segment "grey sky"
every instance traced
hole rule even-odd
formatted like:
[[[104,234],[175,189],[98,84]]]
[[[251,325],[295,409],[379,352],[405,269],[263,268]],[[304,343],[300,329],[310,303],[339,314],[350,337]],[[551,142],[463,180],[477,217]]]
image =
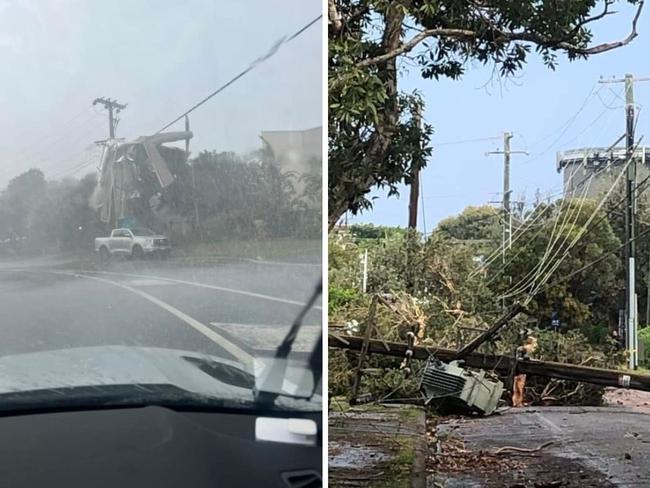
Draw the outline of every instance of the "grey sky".
[[[513,131],[512,149],[529,151],[531,156],[513,155],[511,186],[515,200],[525,195],[528,202],[532,202],[537,188],[544,194],[561,192],[561,177],[556,171],[556,151],[594,145],[609,146],[625,131],[622,85],[598,85],[599,78],[623,77],[628,72],[640,77],[650,76],[648,53],[650,46],[650,12],[647,5],[638,23],[639,37],[626,47],[592,57],[586,61],[567,62],[563,57],[556,71],[548,70],[534,54],[521,74],[512,80],[490,83],[491,67],[469,66],[466,75],[459,81],[444,79],[440,81],[422,79],[417,69],[403,65],[401,88],[406,91],[420,90],[426,101],[425,119],[434,126],[433,155],[422,175],[424,195],[424,219],[421,211],[419,226],[423,231],[425,220],[428,232],[442,218],[459,213],[468,205],[479,205],[502,199],[503,169],[502,156],[485,156],[485,152],[503,148],[502,131]],[[408,193],[404,188],[399,199],[384,199],[384,192],[377,192],[375,209],[349,221],[406,226],[408,210]],[[619,40],[628,35],[634,8],[623,2],[615,4],[618,13],[594,24],[595,42]],[[636,100],[641,108],[636,136],[644,135],[643,144],[650,145],[650,82],[641,82],[635,85]],[[495,139],[461,143],[457,141],[489,138]]]
[[[0,150],[0,186],[29,167],[41,167],[49,178],[70,174],[69,170],[96,156],[92,142],[106,137],[108,130],[104,108],[90,106],[94,97],[107,96],[128,104],[117,129],[117,136],[129,139],[155,132],[267,51],[281,37],[298,29],[321,13],[321,0],[229,0],[217,1],[195,0],[1,0],[0,5],[0,55],[4,68],[0,83],[0,103],[2,107]],[[321,44],[323,23],[319,22],[292,43],[286,45],[273,57],[193,113],[191,123],[195,136],[190,149],[195,153],[203,149],[246,151],[259,147],[259,133],[263,130],[303,129],[321,125],[322,109],[322,77]],[[93,170],[91,165],[76,175]],[[182,121],[174,129],[183,127]]]

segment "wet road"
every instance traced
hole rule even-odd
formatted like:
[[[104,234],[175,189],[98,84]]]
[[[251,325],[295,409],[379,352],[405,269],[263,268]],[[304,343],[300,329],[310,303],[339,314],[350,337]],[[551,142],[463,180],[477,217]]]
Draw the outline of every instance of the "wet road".
[[[492,452],[504,446],[534,449],[547,443],[552,442],[547,448],[531,454],[511,452],[510,458],[518,463],[516,469],[509,465],[504,469],[497,468],[491,472],[477,473],[476,463],[467,470],[448,477],[446,487],[501,486],[626,487],[650,487],[650,466],[647,461],[650,454],[650,415],[646,409],[619,406],[615,407],[533,407],[509,410],[503,414],[481,419],[456,419],[444,422],[437,427],[438,431],[462,439],[466,450]],[[493,464],[498,461],[506,463],[507,457],[500,456],[489,461]]]
[[[272,349],[286,333],[289,325],[311,293],[320,275],[320,266],[296,263],[261,263],[252,261],[194,260],[146,261],[132,262],[117,260],[104,267],[86,263],[63,263],[49,260],[0,263],[0,356],[64,348],[109,345],[147,346],[180,349],[215,354],[237,352],[238,348],[254,355],[259,351]],[[320,331],[321,307],[314,309],[307,315],[304,328],[297,342],[297,350],[307,351]]]

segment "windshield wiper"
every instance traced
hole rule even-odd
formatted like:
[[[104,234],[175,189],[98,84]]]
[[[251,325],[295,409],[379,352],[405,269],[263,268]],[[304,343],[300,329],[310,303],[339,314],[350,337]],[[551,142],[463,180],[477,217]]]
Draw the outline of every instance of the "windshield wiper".
[[[287,359],[293,347],[293,344],[303,324],[304,318],[314,305],[318,298],[322,293],[322,278],[316,286],[312,294],[292,323],[290,330],[276,350],[272,363],[264,377],[260,380],[260,384],[254,389],[255,400],[262,404],[273,404],[278,396],[283,395],[283,391],[282,387],[285,379],[287,368]],[[322,330],[321,335],[314,350],[313,350],[308,362],[310,367],[314,368],[315,361],[319,363],[313,374],[313,388],[310,396],[304,398],[311,398],[315,392],[318,382],[322,373],[322,358],[319,357],[319,353],[322,348]]]

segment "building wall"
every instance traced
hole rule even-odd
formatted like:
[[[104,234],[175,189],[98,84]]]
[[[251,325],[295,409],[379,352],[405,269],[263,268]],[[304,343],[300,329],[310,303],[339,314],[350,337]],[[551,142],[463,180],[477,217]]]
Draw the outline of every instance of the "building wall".
[[[558,153],[557,170],[563,173],[563,191],[565,197],[581,197],[586,190],[585,197],[593,199],[600,199],[606,193],[625,167],[625,148],[615,148],[609,151],[605,148],[585,148]],[[637,184],[650,174],[650,148],[642,147],[637,149],[635,156],[637,175]],[[621,192],[624,188],[625,174],[619,180],[617,187],[613,192]],[[643,198],[647,198],[649,192],[645,192],[638,195]],[[587,190],[586,186],[593,175]]]
[[[283,173],[294,173],[298,193],[302,193],[305,188],[305,183],[300,181],[300,177],[307,176],[320,177],[322,173],[322,126],[300,131],[262,131],[261,137],[268,145],[273,153],[276,164],[280,165]]]

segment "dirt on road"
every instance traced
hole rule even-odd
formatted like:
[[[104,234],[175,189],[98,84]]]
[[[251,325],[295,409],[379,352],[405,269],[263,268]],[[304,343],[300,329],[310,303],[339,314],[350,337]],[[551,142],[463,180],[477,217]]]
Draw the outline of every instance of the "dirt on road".
[[[650,413],[650,392],[625,389],[615,388],[607,388],[604,395],[604,400],[607,405],[616,406],[624,406]]]
[[[650,467],[646,462],[650,453],[650,416],[636,407],[615,407],[532,407],[513,409],[486,418],[446,418],[430,421],[428,427],[429,455],[427,465],[429,476],[428,485],[432,487],[542,488],[551,487],[577,488],[588,487],[650,487]],[[613,393],[617,397],[627,398],[624,394]]]

